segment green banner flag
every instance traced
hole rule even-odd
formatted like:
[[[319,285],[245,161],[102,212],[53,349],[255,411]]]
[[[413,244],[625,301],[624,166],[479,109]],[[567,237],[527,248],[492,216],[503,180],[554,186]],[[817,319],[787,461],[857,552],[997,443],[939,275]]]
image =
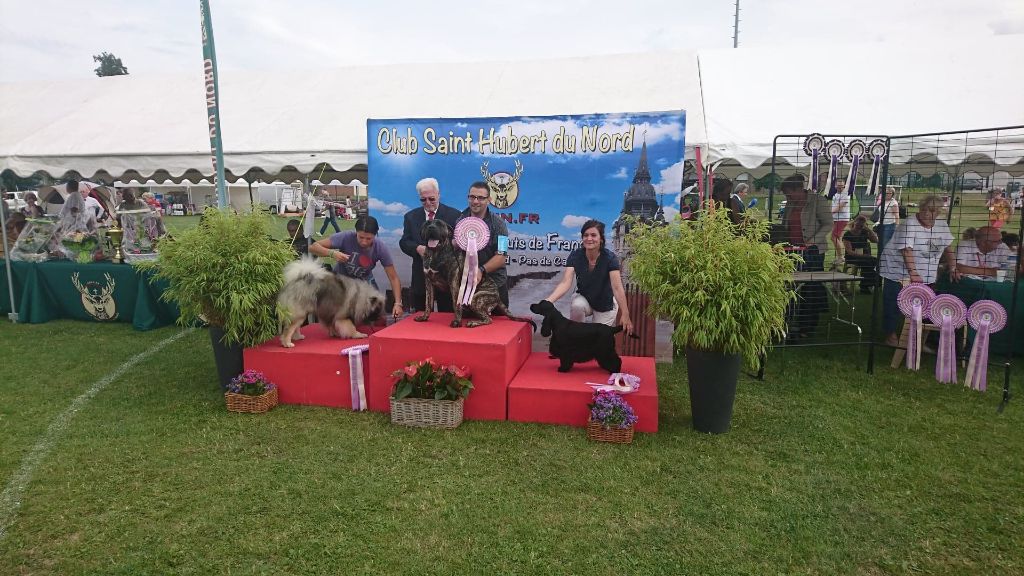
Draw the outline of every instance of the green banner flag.
[[[207,112],[207,126],[210,139],[212,159],[215,170],[215,176],[219,207],[224,207],[228,205],[223,162],[223,151],[219,113],[219,92],[215,49],[211,15],[208,0],[200,0],[202,28],[204,77]]]

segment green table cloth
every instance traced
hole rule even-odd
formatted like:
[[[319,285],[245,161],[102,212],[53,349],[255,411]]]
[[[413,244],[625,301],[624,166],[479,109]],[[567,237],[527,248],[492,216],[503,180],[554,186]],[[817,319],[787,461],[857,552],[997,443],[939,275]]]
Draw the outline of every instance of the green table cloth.
[[[941,276],[935,285],[935,292],[956,295],[968,306],[979,300],[986,299],[999,302],[1010,316],[1014,286],[1017,290],[1017,309],[1013,318],[1009,320],[1008,326],[1001,331],[992,335],[990,341],[990,353],[993,358],[1007,353],[1011,349],[1010,336],[1010,324],[1014,327],[1015,336],[1012,348],[1014,356],[1024,356],[1024,283],[985,281],[963,277],[959,282],[950,282],[947,277]],[[969,336],[973,343],[974,331],[970,329]]]
[[[136,330],[145,331],[174,323],[179,315],[178,305],[159,301],[166,283],[150,284],[150,273],[141,273],[130,265],[105,262],[84,264],[67,261],[55,261],[38,263],[11,261],[15,308],[19,315],[19,323],[44,323],[54,319],[66,318],[102,322],[130,322]],[[0,261],[0,312],[7,313],[11,311],[6,268]]]

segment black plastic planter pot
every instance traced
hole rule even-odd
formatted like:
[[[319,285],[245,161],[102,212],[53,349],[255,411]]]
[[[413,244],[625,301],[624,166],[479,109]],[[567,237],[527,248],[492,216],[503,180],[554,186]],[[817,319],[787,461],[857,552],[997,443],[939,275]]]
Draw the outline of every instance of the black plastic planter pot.
[[[691,408],[694,429],[700,432],[720,434],[729,431],[736,388],[742,357],[738,354],[726,354],[686,349]]]
[[[222,390],[226,389],[231,380],[243,371],[243,346],[238,344],[226,346],[221,342],[224,334],[222,327],[210,325],[209,330],[220,386]]]

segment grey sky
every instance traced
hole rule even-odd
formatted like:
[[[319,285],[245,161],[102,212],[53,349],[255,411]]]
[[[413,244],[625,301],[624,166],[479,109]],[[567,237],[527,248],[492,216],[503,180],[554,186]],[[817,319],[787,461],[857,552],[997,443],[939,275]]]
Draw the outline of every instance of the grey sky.
[[[733,0],[502,0],[448,1],[396,0],[373,2],[345,0],[211,0],[220,70],[310,69],[353,65],[484,60],[517,60],[660,50],[701,50],[731,47]],[[85,2],[46,0],[0,0],[0,82],[93,76],[92,55],[106,50],[120,57],[133,75],[196,72],[202,68],[198,0],[92,0]],[[855,3],[820,0],[741,0],[741,48],[752,49],[767,45],[794,45],[793,60],[783,65],[799,70],[800,50],[821,50],[831,44],[902,42],[945,44],[1003,34],[1024,34],[1024,0],[864,0]]]

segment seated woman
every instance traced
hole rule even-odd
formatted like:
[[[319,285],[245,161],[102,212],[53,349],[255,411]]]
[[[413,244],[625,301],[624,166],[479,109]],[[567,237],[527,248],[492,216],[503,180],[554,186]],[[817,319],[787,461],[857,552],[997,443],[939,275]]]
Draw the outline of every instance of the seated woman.
[[[871,243],[878,243],[878,237],[873,230],[866,226],[867,218],[863,215],[858,215],[842,237],[846,263],[851,264],[859,268],[862,278],[860,289],[860,293],[870,293],[877,280],[877,258],[872,255]]]
[[[621,324],[626,332],[632,334],[633,328],[622,282],[618,257],[605,247],[604,223],[596,220],[588,220],[581,229],[582,246],[569,254],[561,281],[545,299],[553,303],[569,291],[575,278],[577,288],[570,306],[570,320],[582,322],[589,316],[593,322],[616,326],[617,313],[621,311]]]
[[[378,262],[382,265],[391,285],[394,296],[393,317],[398,318],[403,311],[401,285],[391,257],[387,247],[376,239],[379,229],[378,221],[373,216],[361,216],[356,220],[354,231],[336,233],[311,245],[308,252],[314,256],[331,258],[335,262],[334,273],[367,282],[379,290],[372,273]]]
[[[933,284],[937,279],[940,260],[944,259],[948,267],[951,280],[956,281],[960,278],[952,246],[953,236],[945,221],[938,217],[942,209],[942,201],[936,196],[928,196],[920,202],[919,211],[915,216],[905,219],[896,229],[890,242],[885,245],[880,262],[880,274],[884,280],[883,293],[883,330],[886,335],[886,345],[898,346],[897,327],[900,316],[896,297],[904,284],[911,283]]]
[[[36,193],[32,192],[27,192],[24,196],[26,206],[22,209],[22,213],[28,218],[39,218],[45,215],[43,208],[37,204],[38,200]]]

